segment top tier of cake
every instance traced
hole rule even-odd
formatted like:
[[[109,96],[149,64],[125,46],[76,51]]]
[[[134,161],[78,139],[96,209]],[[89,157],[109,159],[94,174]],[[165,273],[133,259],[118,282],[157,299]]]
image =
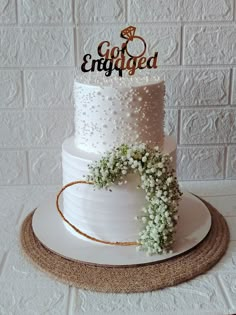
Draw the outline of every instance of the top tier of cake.
[[[88,82],[76,79],[74,85],[75,113],[75,144],[80,150],[93,153],[100,154],[124,143],[130,144],[141,143],[145,143],[152,147],[157,145],[162,146],[164,139],[163,123],[164,121],[164,106],[165,84],[158,78],[140,77],[138,78],[116,78],[111,80],[105,79],[91,82],[89,79]]]

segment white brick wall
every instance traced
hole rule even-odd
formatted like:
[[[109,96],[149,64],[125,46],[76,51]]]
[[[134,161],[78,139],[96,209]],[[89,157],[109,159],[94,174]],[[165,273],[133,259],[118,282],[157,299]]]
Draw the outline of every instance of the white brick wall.
[[[13,71],[15,70],[0,70],[0,93],[1,97],[0,108],[21,108],[23,107],[22,90],[21,72],[19,70]]]
[[[46,149],[42,150],[30,150],[29,153],[30,176],[30,184],[44,184],[45,182],[49,184],[56,184],[61,182],[61,150],[59,149],[56,150],[52,149],[49,150]]]
[[[72,87],[73,83],[73,70],[68,69],[64,70],[60,69],[61,70],[33,70],[25,71],[24,75],[25,89],[25,106],[29,108],[39,108],[54,109],[62,107],[72,107],[73,101]]]
[[[60,149],[62,140],[73,133],[73,103],[72,88],[74,67],[79,65],[83,54],[94,51],[100,40],[107,39],[118,45],[120,41],[120,30],[129,25],[135,25],[139,34],[145,37],[148,47],[148,54],[152,54],[155,49],[159,52],[159,68],[154,71],[166,80],[166,104],[167,108],[165,128],[168,133],[176,135],[178,143],[178,174],[180,179],[213,179],[236,178],[236,43],[236,0],[164,0],[70,0],[35,0],[0,0],[0,185],[43,185],[60,183],[61,178],[60,157]]]

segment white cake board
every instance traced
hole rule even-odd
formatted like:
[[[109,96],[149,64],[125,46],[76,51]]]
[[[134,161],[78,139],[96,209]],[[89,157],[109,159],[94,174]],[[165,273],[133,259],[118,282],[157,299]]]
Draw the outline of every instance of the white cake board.
[[[113,266],[136,265],[156,262],[168,259],[187,251],[195,246],[202,241],[209,231],[211,226],[211,216],[209,210],[201,200],[189,193],[184,192],[180,203],[179,214],[180,215],[176,235],[176,239],[173,250],[173,253],[160,255],[147,256],[145,252],[141,251],[136,251],[136,246],[116,246],[103,244],[76,237],[69,232],[56,209],[55,202],[56,197],[54,193],[48,199],[37,208],[33,216],[32,225],[34,233],[41,243],[50,250],[68,259],[99,265]]]

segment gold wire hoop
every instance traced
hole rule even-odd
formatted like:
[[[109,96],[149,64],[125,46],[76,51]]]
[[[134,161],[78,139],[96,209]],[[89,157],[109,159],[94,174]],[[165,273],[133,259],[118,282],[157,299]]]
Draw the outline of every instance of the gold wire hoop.
[[[87,238],[96,242],[102,243],[104,244],[115,245],[124,246],[139,245],[139,243],[137,242],[111,242],[98,239],[87,234],[83,232],[74,225],[67,219],[66,219],[61,210],[59,204],[59,199],[63,191],[69,187],[75,185],[80,184],[84,184],[93,185],[94,183],[90,181],[82,180],[77,180],[79,181],[74,181],[67,184],[61,188],[56,197],[56,207],[58,212],[64,221],[72,228],[78,233]]]

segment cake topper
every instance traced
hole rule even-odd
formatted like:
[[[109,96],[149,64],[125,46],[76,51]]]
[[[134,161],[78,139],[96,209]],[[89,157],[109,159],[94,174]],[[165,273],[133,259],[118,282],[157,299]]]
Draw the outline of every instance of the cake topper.
[[[85,54],[83,58],[83,62],[80,69],[84,72],[104,71],[106,76],[110,76],[113,71],[118,71],[119,76],[123,77],[122,76],[124,70],[128,70],[127,71],[129,75],[134,75],[137,68],[139,70],[146,69],[157,68],[157,64],[158,52],[155,52],[153,56],[148,57],[144,56],[146,52],[147,46],[145,41],[142,37],[135,34],[137,28],[133,26],[129,26],[121,31],[120,37],[127,40],[121,44],[121,47],[117,46],[111,47],[111,43],[108,41],[103,41],[98,44],[97,52],[100,58],[96,59],[93,59],[91,54]],[[137,51],[137,45],[139,50],[141,51]]]

